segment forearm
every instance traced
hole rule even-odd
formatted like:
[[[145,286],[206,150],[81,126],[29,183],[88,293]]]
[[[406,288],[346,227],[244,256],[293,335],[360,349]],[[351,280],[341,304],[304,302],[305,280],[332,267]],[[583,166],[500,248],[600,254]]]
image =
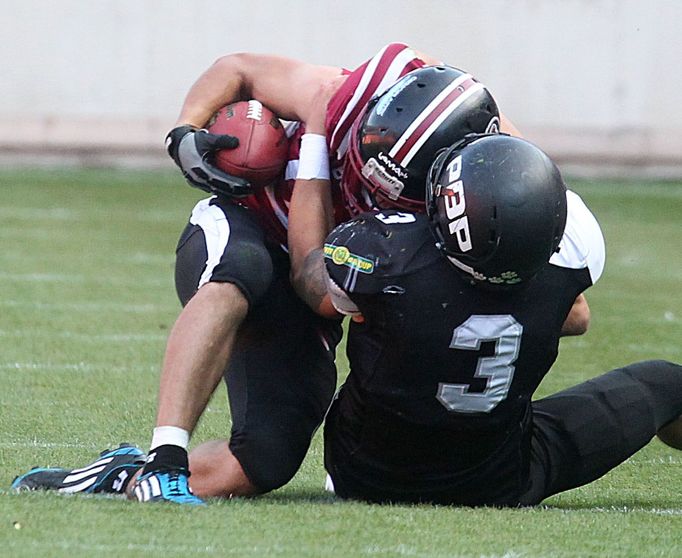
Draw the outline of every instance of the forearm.
[[[330,318],[341,316],[334,307],[328,292],[327,275],[324,260],[323,248],[317,248],[310,251],[296,270],[292,266],[292,274],[291,279],[293,287],[301,299],[312,309],[320,315]]]
[[[324,241],[332,226],[331,220],[332,208],[329,180],[300,180],[296,181],[290,205],[288,237],[289,255],[291,263],[290,279],[297,294],[315,311],[326,316],[331,308],[332,315],[336,314],[328,301],[323,252]]]
[[[219,108],[239,100],[257,99],[282,118],[289,120],[305,120],[313,97],[321,82],[331,79],[340,74],[340,69],[335,67],[314,65],[279,56],[248,53],[236,53],[221,57],[199,77],[189,90],[178,118],[177,124],[189,124],[200,127],[204,125]]]

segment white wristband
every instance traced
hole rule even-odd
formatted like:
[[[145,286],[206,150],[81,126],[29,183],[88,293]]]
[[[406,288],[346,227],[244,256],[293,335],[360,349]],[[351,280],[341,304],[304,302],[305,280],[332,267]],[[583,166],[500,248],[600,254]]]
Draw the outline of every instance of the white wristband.
[[[319,134],[307,133],[301,137],[301,146],[299,156],[299,161],[298,170],[296,178],[304,180],[319,179],[330,180],[329,159],[328,148],[325,136]]]

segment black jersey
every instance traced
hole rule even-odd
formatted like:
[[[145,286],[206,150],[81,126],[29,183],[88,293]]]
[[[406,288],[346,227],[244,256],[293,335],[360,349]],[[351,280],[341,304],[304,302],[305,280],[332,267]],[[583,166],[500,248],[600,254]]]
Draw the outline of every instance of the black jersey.
[[[378,214],[365,214],[331,232],[325,247],[326,266],[338,296],[341,290],[359,309],[366,321],[350,325],[347,348],[351,371],[329,415],[326,429],[327,465],[339,494],[369,499],[482,504],[504,504],[503,498],[522,490],[528,452],[531,396],[557,357],[560,329],[576,298],[602,270],[598,261],[590,271],[587,259],[599,259],[600,232],[590,257],[581,238],[562,241],[574,255],[568,267],[548,263],[527,285],[510,290],[496,291],[471,285],[437,249],[426,217],[387,210]]]

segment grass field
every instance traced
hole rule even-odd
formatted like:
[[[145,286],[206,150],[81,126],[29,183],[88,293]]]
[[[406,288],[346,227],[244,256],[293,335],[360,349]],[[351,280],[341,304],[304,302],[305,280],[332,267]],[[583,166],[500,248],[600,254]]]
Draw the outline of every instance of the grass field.
[[[185,186],[175,174],[62,170],[0,173],[0,403],[0,555],[16,557],[69,556],[126,556],[389,557],[682,556],[682,455],[655,440],[627,462],[594,484],[549,499],[544,507],[523,510],[459,509],[425,506],[372,506],[337,501],[325,493],[320,433],[300,472],[287,487],[259,499],[216,502],[200,509],[161,505],[141,505],[120,499],[35,493],[16,495],[7,490],[14,476],[34,465],[83,465],[104,448],[125,440],[147,448],[153,423],[158,374],[168,331],[179,309],[172,282],[174,245],[193,203],[202,193]],[[682,183],[601,183],[580,181],[573,184],[597,215],[607,239],[607,267],[601,282],[588,294],[594,318],[587,336],[563,340],[560,358],[538,393],[544,395],[628,362],[652,358],[682,361]],[[224,389],[219,389],[196,434],[195,441],[226,436],[229,420]],[[338,358],[343,371],[346,365],[342,349]]]

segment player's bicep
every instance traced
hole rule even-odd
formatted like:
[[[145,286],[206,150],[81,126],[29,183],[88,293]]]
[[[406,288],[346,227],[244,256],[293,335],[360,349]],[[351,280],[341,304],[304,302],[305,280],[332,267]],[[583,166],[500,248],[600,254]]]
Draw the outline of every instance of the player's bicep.
[[[240,69],[243,87],[241,94],[245,97],[258,99],[282,118],[290,120],[304,120],[314,96],[322,84],[341,73],[341,69],[336,67],[316,65],[289,58],[273,55],[241,54]]]

